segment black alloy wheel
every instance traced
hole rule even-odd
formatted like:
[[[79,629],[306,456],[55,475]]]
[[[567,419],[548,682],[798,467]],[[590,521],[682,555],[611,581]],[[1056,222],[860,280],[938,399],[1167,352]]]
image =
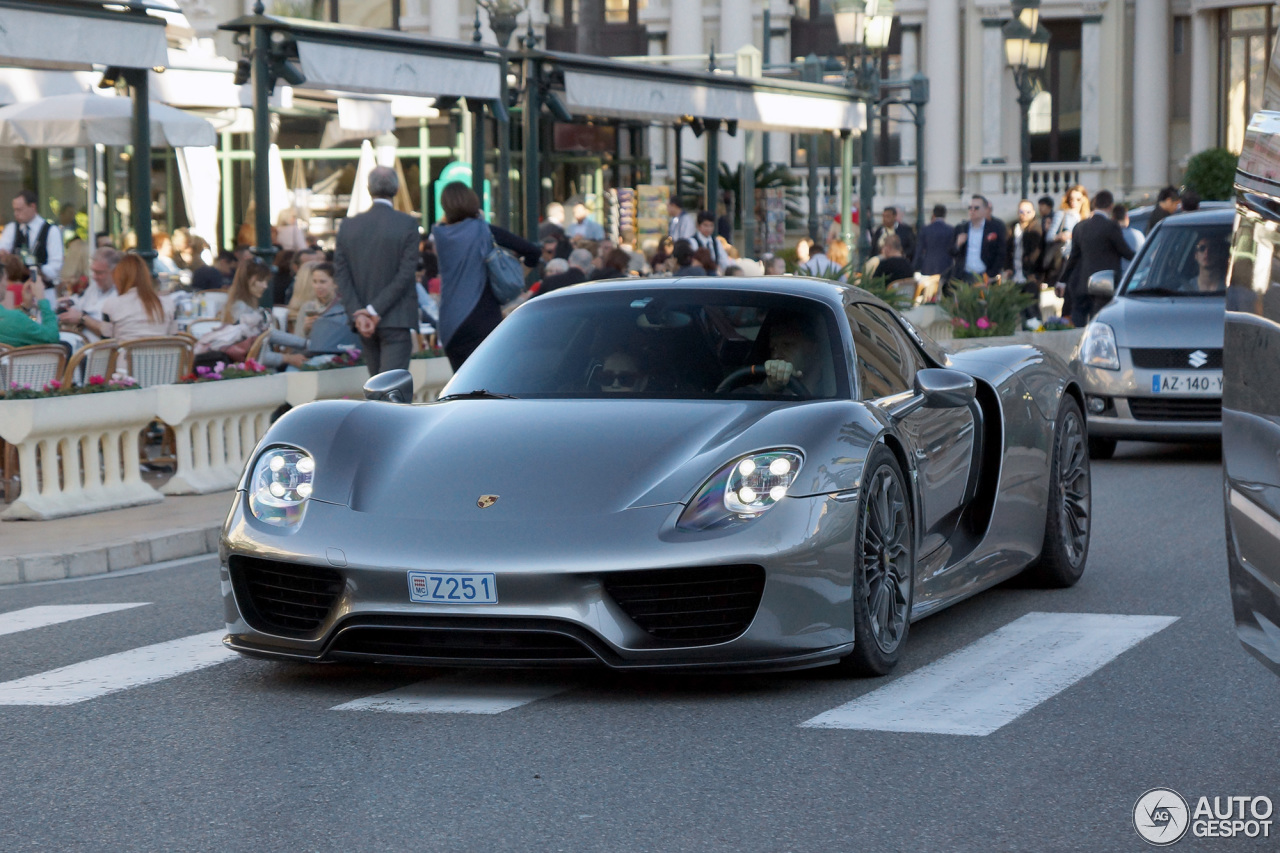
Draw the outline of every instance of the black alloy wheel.
[[[854,651],[841,662],[846,672],[862,676],[881,676],[891,671],[897,663],[908,633],[914,581],[914,537],[910,497],[900,466],[891,451],[878,444],[869,455],[860,498],[853,581]]]
[[[1029,570],[1036,581],[1047,587],[1064,588],[1074,585],[1082,575],[1087,560],[1091,528],[1091,493],[1090,458],[1084,420],[1078,405],[1074,399],[1066,397],[1060,406],[1050,464],[1050,475],[1045,538],[1040,558]]]

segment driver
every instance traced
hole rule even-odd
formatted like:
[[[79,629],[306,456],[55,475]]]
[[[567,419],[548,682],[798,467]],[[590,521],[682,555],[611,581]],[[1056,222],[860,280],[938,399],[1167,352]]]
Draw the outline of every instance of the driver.
[[[1226,274],[1229,263],[1229,254],[1227,245],[1224,240],[1207,237],[1199,237],[1194,248],[1194,257],[1198,265],[1197,275],[1189,281],[1189,289],[1203,293],[1216,293],[1224,290]]]
[[[832,392],[829,359],[825,357],[825,337],[821,325],[812,313],[774,312],[769,337],[770,358],[764,363],[765,382],[756,387],[758,391],[769,394],[781,394],[793,378],[799,381],[811,395],[826,396]]]
[[[644,392],[649,380],[648,374],[642,370],[636,358],[626,351],[619,350],[614,352],[605,359],[597,376],[601,391],[607,394],[630,393]]]

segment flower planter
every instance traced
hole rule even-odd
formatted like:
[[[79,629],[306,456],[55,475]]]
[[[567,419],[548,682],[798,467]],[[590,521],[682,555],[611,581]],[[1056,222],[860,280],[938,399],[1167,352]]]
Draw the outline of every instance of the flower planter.
[[[156,415],[156,392],[154,388],[0,402],[0,437],[17,447],[22,492],[3,514],[4,519],[48,519],[157,502],[164,497],[140,478],[139,434]]]
[[[444,357],[421,359],[411,359],[409,368],[414,380],[414,388],[413,399],[415,403],[427,402],[436,399],[440,391],[452,376],[452,371],[448,359]]]
[[[160,490],[166,495],[202,494],[230,489],[236,485],[250,454],[269,425],[271,413],[286,401],[287,377],[281,373],[263,376],[157,387],[157,415],[174,429],[176,437],[176,467],[174,475]]]
[[[367,366],[359,365],[352,367],[310,371],[305,370],[291,371],[285,374],[287,378],[287,402],[293,407],[316,400],[349,398],[363,399],[363,386],[370,376]]]

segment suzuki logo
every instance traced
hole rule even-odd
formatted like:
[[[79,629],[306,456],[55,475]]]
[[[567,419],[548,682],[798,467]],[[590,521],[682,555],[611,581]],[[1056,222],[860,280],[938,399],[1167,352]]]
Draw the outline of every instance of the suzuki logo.
[[[1201,350],[1197,350],[1189,354],[1188,361],[1191,367],[1198,368],[1203,367],[1208,361],[1208,354]]]

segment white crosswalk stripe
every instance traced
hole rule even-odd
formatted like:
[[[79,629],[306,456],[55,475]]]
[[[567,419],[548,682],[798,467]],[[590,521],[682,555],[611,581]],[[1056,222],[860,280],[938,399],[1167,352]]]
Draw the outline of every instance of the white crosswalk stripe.
[[[800,724],[804,727],[987,736],[1097,670],[1142,641],[1176,621],[1178,617],[1061,613],[1029,613],[975,642],[859,698]]]
[[[6,682],[0,684],[0,705],[58,706],[74,704],[132,688],[160,681],[219,664],[238,657],[220,643],[225,630],[213,631],[137,648]]]
[[[380,711],[402,713],[461,714],[498,714],[567,691],[571,686],[562,683],[540,682],[483,681],[472,675],[462,675],[420,682],[398,689],[354,700],[336,706],[331,710],[354,711]]]
[[[37,606],[9,612],[0,613],[0,635],[6,635],[114,612],[145,606],[147,602],[129,603]]]

